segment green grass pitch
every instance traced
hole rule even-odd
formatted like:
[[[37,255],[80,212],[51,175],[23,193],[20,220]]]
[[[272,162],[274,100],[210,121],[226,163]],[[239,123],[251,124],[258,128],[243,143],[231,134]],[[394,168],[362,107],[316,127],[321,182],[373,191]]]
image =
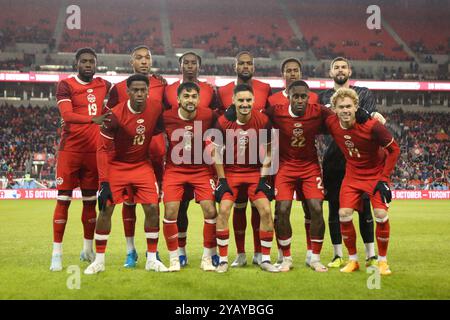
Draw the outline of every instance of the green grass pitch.
[[[291,272],[279,274],[267,274],[251,264],[253,245],[250,222],[248,221],[246,244],[249,265],[241,269],[231,269],[227,274],[205,273],[199,269],[202,247],[202,219],[199,206],[192,204],[189,211],[190,223],[188,231],[188,246],[189,266],[177,273],[152,273],[144,271],[146,246],[143,231],[143,212],[139,207],[136,240],[139,256],[138,267],[132,271],[122,267],[125,256],[125,243],[121,218],[121,207],[117,206],[113,219],[112,233],[108,243],[106,259],[106,272],[91,276],[81,274],[88,263],[79,262],[79,254],[82,246],[81,201],[72,201],[64,242],[63,272],[54,273],[49,271],[52,245],[52,215],[55,202],[44,200],[0,201],[0,299],[161,299],[179,300],[202,299],[260,299],[264,300],[289,299],[450,299],[450,283],[448,273],[450,262],[450,202],[445,200],[429,201],[411,200],[393,201],[391,208],[391,238],[388,257],[394,275],[382,278],[378,289],[369,289],[367,283],[375,284],[374,275],[366,272],[363,261],[364,251],[362,241],[358,236],[358,248],[360,255],[361,271],[351,274],[342,274],[336,269],[324,274],[316,273],[304,266],[305,248],[305,234],[303,224],[303,214],[297,202],[294,206],[292,215],[293,233],[292,253],[294,260],[294,268]],[[68,279],[72,274],[66,273],[69,265],[79,266],[81,273],[80,289],[69,289],[67,285]],[[332,257],[332,249],[327,229],[322,255],[323,262],[328,262]],[[167,265],[168,255],[165,242],[161,231],[159,245],[163,260]],[[230,239],[230,260],[235,258],[234,240]],[[324,206],[325,220],[328,215],[326,201]],[[272,259],[276,259],[276,248],[272,252]],[[357,229],[357,214],[354,222]]]

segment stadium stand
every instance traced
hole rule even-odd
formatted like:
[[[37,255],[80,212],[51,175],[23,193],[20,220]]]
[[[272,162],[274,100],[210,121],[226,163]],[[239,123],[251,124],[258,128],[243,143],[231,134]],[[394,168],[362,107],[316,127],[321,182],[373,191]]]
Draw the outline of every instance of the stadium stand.
[[[74,52],[77,48],[85,46],[90,46],[100,53],[128,53],[139,43],[145,43],[150,46],[155,54],[162,54],[163,50],[161,30],[159,18],[159,6],[153,2],[126,2],[118,0],[112,0],[103,3],[106,5],[101,5],[97,2],[84,0],[77,1],[77,5],[82,9],[82,21],[83,25],[80,30],[65,30],[59,49],[65,52]]]

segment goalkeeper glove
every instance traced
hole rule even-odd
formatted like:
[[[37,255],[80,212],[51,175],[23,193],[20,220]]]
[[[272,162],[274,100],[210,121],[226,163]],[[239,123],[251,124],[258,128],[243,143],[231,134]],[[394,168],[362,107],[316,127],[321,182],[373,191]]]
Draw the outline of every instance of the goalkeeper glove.
[[[233,195],[233,193],[227,182],[226,178],[219,178],[218,184],[214,192],[215,196],[215,201],[219,203],[220,203],[224,194],[228,192],[229,193],[232,195]]]
[[[383,181],[378,181],[373,193],[375,195],[378,190],[380,193],[381,198],[384,203],[390,203],[392,199],[392,193],[389,186],[387,182]]]
[[[365,110],[363,108],[359,107],[356,112],[355,114],[356,122],[359,124],[364,124],[368,119],[369,121],[370,117],[369,113]]]
[[[106,207],[107,203],[107,200],[113,201],[112,194],[110,187],[109,182],[103,182],[102,181],[101,186],[98,196],[98,203],[99,211],[103,211]]]
[[[236,121],[237,117],[236,108],[234,104],[232,104],[225,110],[224,114],[225,118],[229,121]]]
[[[271,201],[275,198],[274,190],[269,184],[266,177],[261,177],[258,184],[257,188],[255,192],[256,193],[260,191],[264,193],[270,202]]]

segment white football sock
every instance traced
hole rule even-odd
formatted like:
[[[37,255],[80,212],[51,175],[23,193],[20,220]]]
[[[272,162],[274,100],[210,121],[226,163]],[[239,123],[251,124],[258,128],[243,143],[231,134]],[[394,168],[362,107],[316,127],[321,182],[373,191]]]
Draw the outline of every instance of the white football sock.
[[[364,243],[366,255],[366,258],[369,258],[375,256],[375,250],[374,243],[372,242],[370,243]]]
[[[333,245],[334,255],[335,256],[343,257],[342,244],[336,244],[338,245]]]
[[[135,248],[134,237],[126,237],[126,243],[127,253],[130,253],[135,250]]]
[[[53,248],[52,255],[54,255],[58,254],[62,255],[62,243],[60,243],[54,242],[53,244]]]
[[[83,244],[83,251],[86,252],[93,252],[93,240],[88,239],[84,239]]]

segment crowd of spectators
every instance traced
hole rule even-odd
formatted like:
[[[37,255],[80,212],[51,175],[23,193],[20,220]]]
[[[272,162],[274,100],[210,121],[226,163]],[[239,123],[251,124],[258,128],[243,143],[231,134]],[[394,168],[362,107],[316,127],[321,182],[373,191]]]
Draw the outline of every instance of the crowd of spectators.
[[[59,110],[55,107],[43,107],[23,106],[17,107],[7,104],[0,104],[0,170],[4,176],[9,173],[13,174],[15,178],[21,178],[26,174],[36,177],[37,173],[33,164],[33,158],[35,153],[45,154],[47,159],[40,172],[40,177],[45,177],[54,176],[55,170],[55,156],[59,135],[60,121]]]
[[[401,154],[395,170],[392,176],[392,184],[395,189],[420,190],[450,190],[450,173],[449,169],[450,157],[450,140],[448,130],[450,126],[450,118],[448,114],[427,112],[404,112],[400,109],[385,114],[390,127],[401,147]],[[40,182],[47,186],[54,186],[55,162],[55,155],[60,132],[60,116],[57,108],[53,107],[14,106],[3,103],[0,107],[0,170],[2,176],[8,176],[8,180],[14,178],[21,178],[28,173],[36,179],[36,173],[32,162],[34,153],[44,153],[48,159],[40,172]],[[320,160],[325,146],[325,140],[321,138],[317,142]]]
[[[400,108],[390,113],[385,114],[388,122],[398,125],[397,138],[401,148],[401,154],[392,178],[394,188],[399,189],[420,190],[418,189],[433,190],[449,190],[450,184],[450,173],[449,169],[450,159],[450,140],[448,131],[450,127],[450,118],[447,113],[419,112],[403,112]]]

